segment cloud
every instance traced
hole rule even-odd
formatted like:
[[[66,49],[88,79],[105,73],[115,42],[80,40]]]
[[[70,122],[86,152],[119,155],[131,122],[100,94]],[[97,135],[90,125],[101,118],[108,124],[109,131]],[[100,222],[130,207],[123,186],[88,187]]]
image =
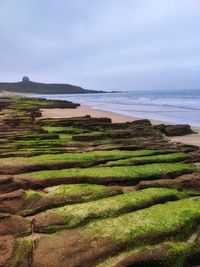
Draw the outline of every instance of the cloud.
[[[88,88],[119,90],[144,89],[153,89],[200,87],[198,70],[200,65],[200,36],[199,32],[200,18],[200,5],[198,0],[123,0],[92,0],[55,0],[0,0],[0,80],[19,80],[21,76],[28,75],[34,80],[48,82],[62,82],[78,84]]]

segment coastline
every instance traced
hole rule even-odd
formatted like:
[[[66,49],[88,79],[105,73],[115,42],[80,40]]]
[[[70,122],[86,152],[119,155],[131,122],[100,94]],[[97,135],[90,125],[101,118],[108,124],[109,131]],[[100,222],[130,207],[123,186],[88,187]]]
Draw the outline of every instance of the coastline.
[[[9,97],[21,96],[22,97],[31,97],[32,94],[30,93],[20,93],[14,92],[4,91],[0,91],[0,98]]]
[[[98,117],[96,118],[105,117],[111,118],[113,123],[118,123],[129,122],[140,119],[134,116],[128,116],[109,111],[99,109],[86,105],[80,105],[82,106],[75,108],[77,109],[41,109],[42,113],[42,118],[62,118],[79,117],[89,115],[92,117]],[[183,136],[167,137],[165,138],[167,138],[173,142],[178,142],[190,145],[200,146],[200,127],[192,127],[193,131],[197,133],[193,134]],[[175,124],[163,121],[151,120],[151,121],[153,125],[164,124]]]
[[[130,116],[121,114],[114,112],[108,111],[101,109],[91,107],[93,106],[86,105],[82,105],[81,103],[81,106],[76,108],[77,109],[41,109],[43,118],[60,118],[79,117],[88,115],[99,118],[102,117],[107,117],[112,119],[112,122],[117,123],[130,122],[135,120],[139,120],[140,118],[134,116]],[[191,126],[191,127],[195,133],[196,134],[192,134],[183,136],[165,137],[168,139],[172,141],[173,142],[182,143],[190,145],[200,146],[200,127],[196,127]],[[6,92],[0,92],[0,97],[22,96],[26,96],[30,98],[31,94],[27,93],[26,94],[22,93],[18,93],[8,92],[4,91]],[[151,120],[152,125],[165,124],[173,124],[175,123],[167,122],[168,121]]]
[[[89,115],[92,117],[100,118],[101,117],[106,117],[111,118],[113,123],[119,123],[128,122],[139,119],[133,116],[128,116],[109,111],[103,110],[96,108],[94,108],[88,105],[82,105],[81,103],[81,106],[76,108],[77,109],[41,109],[43,118],[62,118],[79,117]]]

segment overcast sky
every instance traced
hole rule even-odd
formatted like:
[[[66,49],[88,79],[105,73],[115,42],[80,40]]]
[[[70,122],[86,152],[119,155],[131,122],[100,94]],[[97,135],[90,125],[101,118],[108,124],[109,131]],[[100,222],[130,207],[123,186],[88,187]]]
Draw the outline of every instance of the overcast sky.
[[[28,75],[33,81],[69,83],[92,89],[123,90],[152,89],[200,88],[200,0],[0,0],[0,81],[19,81],[23,75]]]

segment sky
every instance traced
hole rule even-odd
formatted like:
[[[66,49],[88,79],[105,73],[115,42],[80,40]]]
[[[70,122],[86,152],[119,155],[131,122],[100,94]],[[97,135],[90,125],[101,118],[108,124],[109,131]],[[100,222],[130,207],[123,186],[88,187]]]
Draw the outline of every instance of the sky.
[[[0,81],[19,81],[25,75],[29,76],[31,80],[50,83],[54,82],[75,84],[89,89],[114,90],[181,89],[200,88],[200,0],[55,0],[0,0]]]

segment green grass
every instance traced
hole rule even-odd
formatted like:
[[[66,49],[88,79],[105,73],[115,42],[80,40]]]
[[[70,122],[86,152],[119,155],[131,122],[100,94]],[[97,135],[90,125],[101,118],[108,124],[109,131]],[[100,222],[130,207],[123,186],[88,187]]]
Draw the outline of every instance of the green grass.
[[[113,166],[125,166],[141,164],[154,163],[174,162],[176,162],[183,161],[189,158],[187,154],[185,153],[171,153],[173,154],[157,155],[153,156],[135,157],[128,159],[123,160],[119,160],[112,162],[108,162],[102,166],[108,166],[112,167]]]
[[[141,180],[155,179],[160,177],[164,178],[174,174],[181,174],[191,172],[197,169],[193,165],[180,163],[161,163],[159,164],[151,164],[135,166],[110,167],[104,167],[82,168],[76,168],[57,170],[50,170],[34,172],[29,173],[21,174],[14,176],[16,180],[24,179],[32,180],[30,179],[39,180],[55,179],[64,178],[69,178],[73,184],[73,179],[80,178],[95,182],[98,177],[101,182],[113,181],[117,182],[128,181],[137,182]]]
[[[83,224],[93,219],[98,218],[114,217],[120,214],[147,207],[160,202],[169,200],[173,200],[185,197],[186,194],[181,193],[176,190],[170,189],[162,189],[155,188],[151,189],[145,189],[140,191],[136,191],[128,192],[123,194],[90,202],[81,204],[68,205],[50,210],[40,214],[35,217],[37,222],[37,218],[47,218],[50,216],[48,220],[47,225],[43,231],[50,231],[57,229],[77,227],[78,225]],[[53,216],[53,223],[55,216],[59,216],[55,223],[60,226],[47,227],[51,224],[51,216]]]

